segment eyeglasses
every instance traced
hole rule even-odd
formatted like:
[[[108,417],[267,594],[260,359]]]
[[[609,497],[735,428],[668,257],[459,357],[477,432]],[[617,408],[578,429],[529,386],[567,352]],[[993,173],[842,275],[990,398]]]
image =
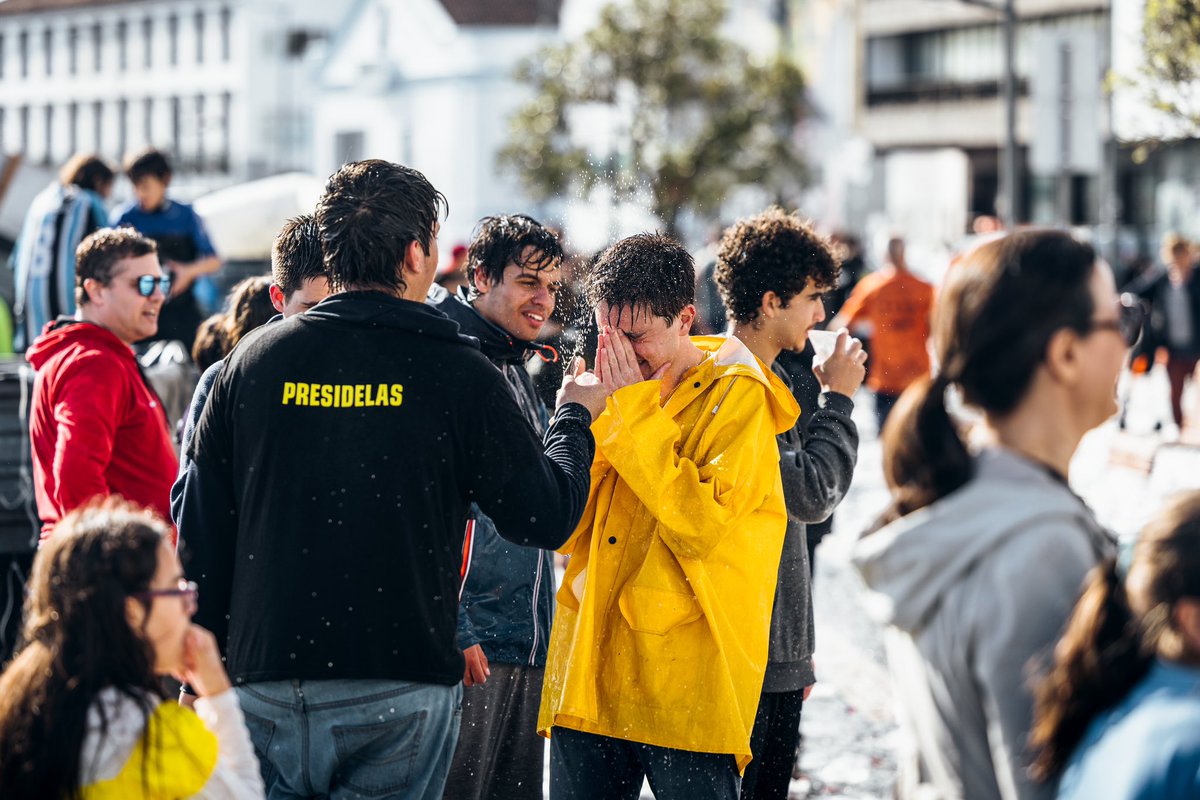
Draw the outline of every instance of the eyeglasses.
[[[1113,330],[1119,334],[1127,347],[1132,347],[1137,344],[1140,339],[1146,314],[1145,304],[1140,298],[1130,293],[1125,293],[1120,296],[1117,306],[1117,315],[1116,319],[1092,320],[1090,324],[1090,330]]]
[[[138,292],[143,297],[148,298],[152,296],[156,288],[160,289],[165,296],[169,296],[173,278],[172,274],[166,274],[161,276],[149,275],[143,275],[138,277],[134,285]]]
[[[198,584],[182,578],[178,583],[176,588],[170,589],[156,589],[133,593],[133,597],[145,600],[152,600],[157,597],[180,597],[184,598],[188,614],[194,613],[198,606]]]

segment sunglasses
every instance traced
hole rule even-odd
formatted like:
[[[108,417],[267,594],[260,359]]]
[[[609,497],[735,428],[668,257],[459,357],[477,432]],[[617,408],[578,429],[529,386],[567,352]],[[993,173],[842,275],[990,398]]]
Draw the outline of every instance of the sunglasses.
[[[1125,293],[1120,296],[1117,306],[1117,315],[1115,319],[1095,320],[1091,321],[1091,330],[1113,330],[1119,334],[1127,347],[1133,347],[1140,340],[1146,315],[1146,307],[1144,301],[1130,293]]]
[[[130,596],[145,600],[152,600],[157,597],[184,597],[188,613],[194,613],[198,605],[198,584],[182,578],[178,583],[176,588],[150,590],[134,593]]]
[[[160,290],[165,296],[169,296],[173,278],[170,274],[160,276],[150,275],[143,275],[138,277],[134,285],[138,292],[142,297],[149,298],[154,294],[156,288]]]

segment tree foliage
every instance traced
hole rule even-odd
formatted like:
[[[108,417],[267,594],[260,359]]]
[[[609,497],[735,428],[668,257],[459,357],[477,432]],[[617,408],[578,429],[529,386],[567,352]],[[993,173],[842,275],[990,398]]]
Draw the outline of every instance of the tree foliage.
[[[1143,42],[1145,59],[1140,82],[1151,105],[1155,108],[1186,124],[1193,133],[1200,133],[1200,0],[1146,0],[1143,22]]]
[[[715,218],[726,195],[736,187],[755,184],[781,200],[799,190],[806,172],[795,134],[804,113],[804,77],[788,59],[751,53],[720,33],[726,10],[721,0],[631,0],[605,7],[596,26],[578,40],[541,51],[518,66],[517,78],[534,89],[534,97],[511,118],[508,142],[500,154],[501,164],[517,172],[527,189],[541,200],[576,192],[585,195],[603,185],[622,198],[648,194],[652,210],[669,232],[676,232],[679,213],[686,207],[704,218]],[[589,152],[580,142],[581,127],[596,123],[595,109],[608,109],[615,120],[611,152]]]

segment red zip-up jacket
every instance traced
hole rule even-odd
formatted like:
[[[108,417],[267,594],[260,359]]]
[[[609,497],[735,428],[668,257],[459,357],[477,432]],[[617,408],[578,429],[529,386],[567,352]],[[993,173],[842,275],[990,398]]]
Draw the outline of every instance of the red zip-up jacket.
[[[118,494],[170,521],[169,491],[178,471],[178,460],[171,441],[167,419],[158,396],[146,380],[131,348],[101,325],[62,318],[49,324],[27,352],[27,359],[37,371],[30,420],[36,498],[44,540],[65,514],[96,496]]]

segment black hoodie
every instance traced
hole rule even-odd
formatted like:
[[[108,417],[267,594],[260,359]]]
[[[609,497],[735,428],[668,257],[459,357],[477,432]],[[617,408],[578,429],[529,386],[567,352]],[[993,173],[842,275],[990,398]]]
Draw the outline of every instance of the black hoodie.
[[[464,525],[469,503],[475,501],[505,531],[519,532],[518,544],[557,548],[574,528],[586,502],[593,447],[588,410],[574,403],[561,408],[542,445],[514,402],[503,377],[452,321],[425,305],[372,291],[333,295],[308,312],[255,331],[235,348],[216,382],[194,435],[178,526],[190,554],[189,569],[203,596],[195,621],[214,631],[225,650],[228,670],[235,683],[287,679],[395,679],[451,685],[461,680],[464,664],[455,636]]]

